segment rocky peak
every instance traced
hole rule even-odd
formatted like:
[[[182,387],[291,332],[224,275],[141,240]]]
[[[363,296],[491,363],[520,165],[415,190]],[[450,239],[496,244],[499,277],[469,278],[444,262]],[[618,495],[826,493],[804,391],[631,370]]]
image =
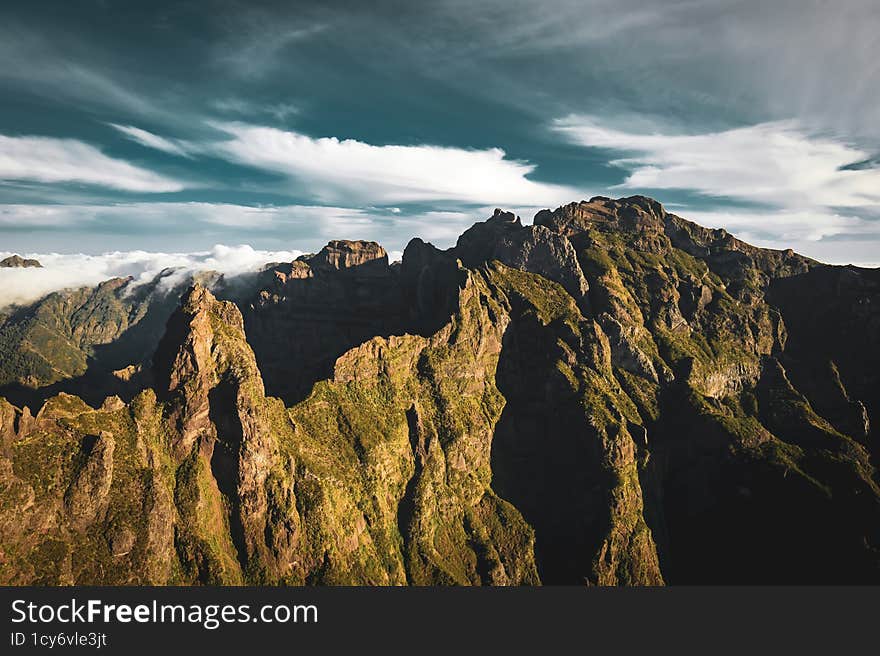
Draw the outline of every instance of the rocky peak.
[[[162,359],[170,357],[179,365],[185,360],[191,361],[193,371],[203,370],[210,360],[218,360],[229,354],[220,353],[224,347],[232,347],[246,344],[242,314],[234,302],[217,300],[212,292],[200,283],[195,283],[182,297],[180,305],[169,319],[167,329],[156,355],[156,366],[168,365]],[[186,368],[172,367],[172,378],[176,380],[193,372]],[[175,389],[177,383],[173,382],[168,389]],[[223,362],[227,366],[233,362]]]
[[[215,312],[220,314],[223,319],[239,330],[243,330],[243,323],[240,312],[233,303],[226,301],[219,301],[210,290],[199,282],[195,282],[183,296],[179,312],[195,316]]]
[[[542,210],[535,216],[534,224],[542,225],[567,236],[571,236],[592,228],[603,230],[617,230],[625,232],[661,231],[666,217],[666,212],[659,202],[643,196],[636,196],[619,199],[596,196],[587,201],[574,202],[553,210]]]
[[[308,394],[315,380],[327,375],[336,359],[347,350],[377,334],[388,334],[399,329],[398,318],[402,309],[396,268],[389,266],[387,253],[377,242],[335,240],[330,242],[317,254],[305,255],[290,263],[276,265],[261,275],[259,291],[246,310],[247,330],[269,393],[292,403]]]
[[[554,210],[543,210],[535,216],[534,224],[545,227],[572,240],[576,249],[608,240],[596,236],[603,233],[623,247],[664,256],[674,247],[702,261],[730,287],[730,292],[742,300],[754,299],[762,293],[771,279],[804,273],[817,263],[790,250],[780,251],[756,247],[741,241],[723,229],[705,228],[668,212],[654,199],[639,195],[625,198],[615,199],[599,196],[583,201],[568,204]]]
[[[388,257],[385,249],[376,242],[366,241],[332,240],[319,253],[306,260],[313,269],[325,269],[344,270],[357,268],[362,272],[377,269],[381,270],[388,266]]]
[[[515,227],[522,227],[520,217],[511,212],[505,211],[497,207],[493,212],[493,216],[488,219],[486,223],[494,225],[503,225],[508,224]]]
[[[497,209],[487,221],[476,224],[462,234],[450,254],[468,267],[476,267],[483,263],[495,260],[513,268],[539,274],[559,283],[578,301],[583,300],[589,287],[578,264],[574,249],[566,237],[541,225],[523,226],[518,216]]]
[[[35,259],[25,259],[16,254],[15,254],[0,260],[0,268],[42,268],[41,263]]]
[[[180,427],[182,436],[178,451],[181,455],[187,453],[198,438],[210,433],[209,408],[209,397],[213,389],[225,381],[233,383],[237,387],[248,385],[262,396],[263,386],[253,353],[246,340],[241,312],[232,302],[218,300],[207,288],[197,283],[183,296],[180,307],[169,319],[165,333],[154,357],[154,368],[157,381],[162,381],[165,390],[160,390],[171,402],[169,413]]]
[[[227,566],[238,572],[254,565],[256,559],[267,560],[265,539],[266,503],[265,482],[275,454],[275,446],[270,428],[263,381],[252,349],[246,338],[242,314],[234,303],[217,299],[207,288],[197,283],[184,296],[179,308],[170,319],[156,358],[157,380],[169,382],[165,394],[165,416],[177,429],[171,452],[178,462],[194,461],[202,463],[186,471],[191,478],[185,484],[193,487],[201,500],[185,512],[198,513],[202,504],[225,508],[234,549],[228,550]],[[197,568],[205,556],[193,556],[190,565]],[[195,543],[203,538],[196,530]],[[218,495],[223,497],[223,503],[216,504]]]
[[[619,199],[596,196],[587,201],[574,202],[553,210],[543,210],[534,217],[534,224],[542,226],[567,237],[572,238],[591,230],[620,233],[632,241],[635,248],[652,252],[661,252],[668,248],[668,241],[663,234],[667,215],[660,202],[643,196],[635,196]]]
[[[292,262],[274,264],[267,267],[264,271],[263,297],[267,297],[273,293],[284,296],[289,292],[292,281],[301,281],[312,278],[317,274],[325,278],[339,274],[360,277],[387,277],[391,271],[386,250],[376,242],[366,241],[332,240],[316,254],[303,255]]]

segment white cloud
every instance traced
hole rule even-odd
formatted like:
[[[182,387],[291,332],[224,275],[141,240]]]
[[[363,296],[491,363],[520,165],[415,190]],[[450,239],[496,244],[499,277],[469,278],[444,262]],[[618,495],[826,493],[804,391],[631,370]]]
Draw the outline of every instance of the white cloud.
[[[129,191],[146,192],[173,192],[182,190],[183,186],[179,182],[121,160],[108,157],[92,146],[78,140],[30,136],[12,137],[0,135],[0,180],[25,180],[50,183],[71,182],[96,185]]]
[[[795,211],[759,212],[739,210],[729,210],[706,211],[694,210],[687,212],[687,218],[707,227],[714,228],[722,227],[745,241],[759,245],[771,239],[774,245],[779,243],[814,242],[841,235],[864,235],[877,233],[880,228],[876,223],[854,216],[821,211]]]
[[[156,149],[174,155],[186,157],[192,156],[187,152],[190,147],[185,141],[169,139],[139,128],[132,126],[128,126],[110,123],[110,125],[125,135],[130,139],[146,147]]]
[[[582,194],[570,188],[531,180],[526,177],[537,168],[530,163],[507,159],[504,151],[498,148],[475,150],[427,145],[374,145],[351,139],[341,140],[334,137],[314,138],[296,132],[243,124],[222,124],[217,127],[227,132],[231,138],[206,147],[215,154],[232,161],[285,175],[303,184],[305,190],[324,202],[349,202],[385,204],[399,202],[452,201],[467,203],[510,205],[556,205]]]
[[[301,184],[305,193],[324,203],[353,202],[360,204],[377,204],[448,201],[456,203],[539,207],[556,206],[585,194],[575,188],[530,180],[527,176],[535,171],[536,166],[527,162],[507,159],[504,150],[495,148],[481,150],[427,145],[375,145],[351,139],[341,140],[334,137],[314,138],[296,132],[239,123],[214,123],[214,127],[226,132],[232,138],[217,142],[197,143],[169,139],[133,126],[111,125],[142,145],[178,155],[190,156],[195,153],[209,154],[234,162],[281,174]],[[398,214],[401,208],[391,207],[387,211]]]
[[[268,251],[255,249],[247,245],[234,246],[216,245],[208,251],[189,253],[169,253],[140,251],[110,252],[99,255],[47,253],[27,253],[26,257],[38,259],[44,268],[0,268],[0,308],[13,303],[28,303],[61,289],[95,285],[110,278],[131,276],[135,285],[153,281],[162,270],[173,269],[174,273],[162,280],[168,290],[175,284],[183,281],[188,273],[212,270],[231,276],[259,270],[264,265],[271,262],[291,261],[303,253],[297,250]],[[12,253],[0,251],[0,259]]]
[[[633,156],[615,160],[611,163],[631,171],[619,189],[688,189],[706,195],[769,203],[785,208],[807,210],[825,207],[861,207],[880,203],[880,169],[844,170],[846,166],[868,159],[870,153],[832,139],[809,135],[796,121],[771,122],[718,132],[694,135],[638,134],[606,127],[591,116],[570,116],[553,122],[553,129],[564,134],[573,142],[581,145],[630,152]]]
[[[44,205],[9,204],[0,206],[0,228],[15,228],[19,229],[32,228],[60,227],[78,222],[77,217],[82,206],[58,205]]]

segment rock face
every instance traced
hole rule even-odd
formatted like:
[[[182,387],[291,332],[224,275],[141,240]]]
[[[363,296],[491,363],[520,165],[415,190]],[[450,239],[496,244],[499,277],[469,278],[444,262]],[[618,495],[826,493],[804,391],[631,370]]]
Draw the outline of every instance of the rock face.
[[[401,308],[396,271],[389,266],[386,251],[375,242],[353,241],[332,241],[316,255],[304,256],[293,262],[274,266],[265,272],[259,282],[260,290],[244,309],[246,327],[269,392],[291,405],[307,396],[315,382],[331,374],[335,360],[349,349],[377,335],[386,335],[399,330]]]
[[[569,241],[558,234],[539,225],[523,227],[518,216],[496,208],[493,216],[484,223],[473,226],[460,237],[454,251],[466,266],[475,267],[488,261],[495,260],[517,269],[539,274],[548,279],[559,283],[575,300],[581,300],[587,292],[588,285],[577,263],[576,254]]]
[[[42,268],[41,263],[35,259],[27,259],[23,258],[18,255],[12,255],[0,260],[0,268]]]
[[[245,339],[243,318],[237,307],[229,301],[219,301],[199,283],[186,294],[181,306],[171,319],[154,361],[157,380],[168,381],[168,388],[159,390],[160,398],[167,401],[163,419],[175,429],[169,446],[171,458],[179,465],[175,491],[178,511],[186,519],[177,530],[177,545],[184,571],[202,581],[238,582],[247,574],[259,578],[272,561],[265,542],[267,503],[266,481],[273,469],[276,447],[269,420],[269,406],[253,353]],[[217,525],[225,527],[231,542],[217,541]]]
[[[112,481],[115,441],[110,433],[102,431],[100,436],[88,438],[82,444],[82,462],[78,468],[65,494],[65,506],[72,527],[79,530],[86,530],[105,508]]]
[[[504,211],[473,227],[445,252],[415,238],[396,267],[376,243],[334,241],[317,254],[268,268],[233,304],[196,283],[181,296],[150,359],[115,371],[134,390],[130,402],[113,395],[91,406],[70,393],[51,396],[36,414],[0,399],[0,579],[1,583],[436,584],[880,583],[880,488],[875,464],[878,454],[880,279],[876,270],[825,266],[787,251],[765,251],[667,213],[656,200],[635,198],[598,198],[539,213],[530,227]],[[77,332],[114,345],[119,331],[99,319],[75,322]]]
[[[358,267],[360,276],[371,271],[380,276],[384,275],[384,270],[388,265],[388,257],[384,249],[377,242],[333,240],[316,255],[305,260],[312,269],[352,270]]]
[[[876,337],[880,328],[880,271],[853,267],[816,267],[804,275],[774,280],[768,291],[768,298],[779,308],[786,320],[788,338],[781,359],[791,379],[813,407],[840,432],[853,437],[868,448],[875,457],[880,454],[880,441],[876,428],[880,418],[880,357]]]

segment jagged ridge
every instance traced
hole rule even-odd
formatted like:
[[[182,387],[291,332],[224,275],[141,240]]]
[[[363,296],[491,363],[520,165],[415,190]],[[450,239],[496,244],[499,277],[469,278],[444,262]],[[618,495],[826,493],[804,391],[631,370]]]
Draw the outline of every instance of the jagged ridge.
[[[504,211],[471,228],[447,252],[413,239],[400,266],[390,266],[382,247],[368,242],[332,242],[319,254],[268,269],[238,307],[197,285],[184,296],[153,359],[154,384],[127,403],[111,397],[96,411],[71,395],[52,398],[36,415],[1,403],[0,528],[4,582],[179,583],[531,584],[535,583],[656,584],[667,582],[876,582],[880,576],[880,491],[872,458],[876,458],[878,282],[876,271],[824,266],[790,251],[762,250],[670,214],[651,198],[598,198],[539,213],[530,227]]]

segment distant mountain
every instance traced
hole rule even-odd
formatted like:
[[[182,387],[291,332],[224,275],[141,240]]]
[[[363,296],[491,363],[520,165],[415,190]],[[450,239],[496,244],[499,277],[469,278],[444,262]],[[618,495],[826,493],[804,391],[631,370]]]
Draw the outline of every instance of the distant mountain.
[[[12,255],[2,259],[0,259],[0,268],[42,268],[41,263],[35,259],[25,259],[17,255]]]
[[[163,333],[166,322],[179,303],[180,296],[194,281],[193,275],[187,275],[182,282],[169,283],[173,272],[169,270],[162,273],[149,283],[136,285],[131,278],[113,278],[96,286],[55,292],[29,306],[12,308],[0,323],[0,393],[19,405],[40,403],[57,391],[70,391],[83,395],[91,402],[99,402],[107,395],[118,392],[122,379],[113,374],[114,370],[140,367],[149,361]],[[214,285],[222,279],[218,274],[207,272],[196,276],[201,281]]]
[[[0,582],[12,584],[475,584],[880,583],[880,480],[876,471],[880,401],[880,270],[827,266],[791,252],[761,249],[667,213],[658,202],[640,196],[616,200],[601,197],[538,213],[532,226],[501,210],[465,233],[445,252],[415,238],[394,266],[378,243],[333,241],[318,254],[272,266],[240,286],[205,279],[166,294],[122,280],[50,296],[16,312],[0,326],[0,361],[12,402],[0,402]],[[122,399],[91,383],[100,374],[124,381]],[[24,408],[25,389],[36,403]]]

